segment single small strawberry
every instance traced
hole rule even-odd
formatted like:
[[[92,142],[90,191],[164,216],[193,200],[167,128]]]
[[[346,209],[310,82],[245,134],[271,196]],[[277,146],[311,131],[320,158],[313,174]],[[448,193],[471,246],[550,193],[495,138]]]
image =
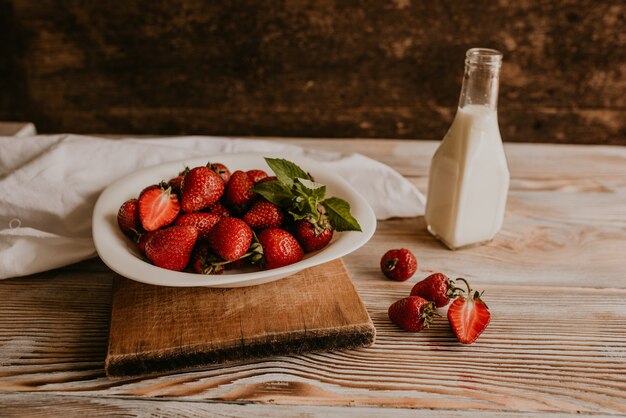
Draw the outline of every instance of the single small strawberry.
[[[223,164],[221,163],[210,163],[209,162],[208,167],[221,177],[226,184],[229,181],[231,174],[230,170]]]
[[[181,204],[182,210],[188,213],[195,212],[210,206],[217,202],[224,192],[224,182],[218,174],[206,167],[195,167],[188,172],[185,176],[181,188]]]
[[[435,273],[415,284],[412,289],[410,294],[413,296],[419,296],[434,303],[438,307],[443,307],[449,304],[450,300],[460,296],[463,290],[456,287],[453,281],[445,275],[441,273]]]
[[[280,207],[270,202],[263,200],[261,200],[254,203],[250,210],[242,217],[243,221],[247,223],[252,229],[259,230],[272,227],[280,227],[284,221],[284,215]]]
[[[222,218],[231,216],[231,214],[228,208],[221,203],[217,202],[204,211],[207,213],[209,213],[217,215],[221,217]]]
[[[257,184],[263,183],[271,181],[277,180],[277,177],[275,176],[268,176],[263,178],[262,178],[257,181]]]
[[[196,228],[198,232],[198,242],[207,239],[210,231],[221,218],[219,215],[209,213],[197,212],[180,215],[175,221],[175,225],[182,226],[192,226]]]
[[[137,235],[141,228],[140,218],[139,220],[138,201],[135,197],[124,202],[118,210],[117,219],[118,225],[122,232],[127,236],[134,239]]]
[[[182,171],[175,177],[169,180],[167,183],[171,188],[173,193],[179,194],[181,190],[182,183],[185,175],[189,172],[189,167],[184,167],[186,168]]]
[[[182,271],[187,265],[196,242],[197,234],[196,228],[189,226],[173,226],[156,231],[152,235],[147,241],[145,247],[146,257],[156,266],[175,271]]]
[[[231,176],[224,193],[224,199],[228,207],[242,214],[249,206],[257,195],[252,190],[254,184],[245,172],[238,170],[231,174]]]
[[[218,256],[223,260],[234,261],[245,255],[251,244],[253,233],[251,229],[245,222],[240,219],[232,217],[227,217],[220,220],[213,228],[209,234],[208,240],[209,248]]]
[[[317,227],[307,220],[306,219],[296,220],[293,232],[295,237],[301,245],[306,253],[319,250],[328,245],[333,236],[333,231],[329,226],[323,227]]]
[[[145,255],[145,247],[147,242],[156,231],[149,231],[140,235],[137,239],[137,247],[142,254]]]
[[[251,180],[255,184],[264,179],[268,177],[268,175],[265,171],[258,169],[254,169],[252,170],[248,170],[246,173]]]
[[[141,193],[138,200],[138,211],[140,220],[143,227],[146,231],[153,231],[170,224],[176,219],[180,210],[180,204],[177,195],[172,193],[170,188],[165,189],[160,186],[155,185],[145,188]]]
[[[215,275],[224,273],[225,263],[220,261],[216,256],[212,254],[207,243],[198,243],[194,249],[191,256],[190,266],[196,273],[203,274],[211,274]]]
[[[409,296],[394,302],[388,309],[388,316],[391,321],[406,331],[413,332],[420,331],[430,326],[433,318],[436,314],[436,309],[434,304],[418,296]]]
[[[258,236],[258,240],[262,250],[263,255],[261,263],[262,267],[266,269],[272,269],[292,264],[302,260],[304,253],[298,241],[287,231],[279,228],[269,228],[262,231]]]
[[[381,259],[380,264],[381,271],[389,278],[399,281],[405,281],[411,277],[417,270],[417,261],[412,252],[404,248],[399,249],[393,249],[386,252]]]
[[[482,294],[477,291],[473,292],[468,283],[463,279],[456,279],[464,281],[468,289],[467,296],[461,296],[454,300],[448,309],[447,317],[454,333],[459,342],[463,344],[472,344],[486,328],[490,321],[490,313],[487,306],[481,299]]]

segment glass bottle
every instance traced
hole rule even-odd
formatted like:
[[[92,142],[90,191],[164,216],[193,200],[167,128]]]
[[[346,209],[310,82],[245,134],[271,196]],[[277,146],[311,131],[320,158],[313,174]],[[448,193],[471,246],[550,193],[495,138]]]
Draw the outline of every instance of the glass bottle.
[[[451,126],[433,157],[430,169],[428,194],[425,217],[429,232],[453,250],[491,241],[502,226],[510,177],[497,120],[497,102],[502,54],[495,49],[473,48],[466,52],[464,77],[457,112]]]

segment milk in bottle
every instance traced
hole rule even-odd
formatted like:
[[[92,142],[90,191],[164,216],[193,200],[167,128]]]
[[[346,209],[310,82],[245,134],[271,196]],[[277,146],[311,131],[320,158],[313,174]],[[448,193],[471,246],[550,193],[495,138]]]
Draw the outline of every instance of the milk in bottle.
[[[457,249],[490,241],[502,226],[509,183],[509,174],[497,120],[497,100],[500,68],[502,53],[491,49],[475,48],[467,51],[465,65],[465,74],[458,109],[452,124],[432,159],[429,177],[429,184],[425,218],[429,232],[451,249]]]

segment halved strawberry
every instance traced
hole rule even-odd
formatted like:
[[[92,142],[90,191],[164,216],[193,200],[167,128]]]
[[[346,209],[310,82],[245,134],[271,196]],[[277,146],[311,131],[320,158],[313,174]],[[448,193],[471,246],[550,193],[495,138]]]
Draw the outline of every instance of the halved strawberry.
[[[486,304],[481,300],[482,294],[477,291],[473,293],[468,283],[463,279],[457,279],[465,282],[468,290],[466,297],[462,296],[454,300],[448,309],[447,317],[454,333],[461,344],[472,344],[486,328],[490,321],[490,313]]]
[[[165,189],[158,185],[154,185],[146,188],[142,191],[138,200],[138,210],[141,223],[146,231],[153,231],[170,224],[175,220],[180,210],[180,206],[177,195],[171,192],[171,188]]]

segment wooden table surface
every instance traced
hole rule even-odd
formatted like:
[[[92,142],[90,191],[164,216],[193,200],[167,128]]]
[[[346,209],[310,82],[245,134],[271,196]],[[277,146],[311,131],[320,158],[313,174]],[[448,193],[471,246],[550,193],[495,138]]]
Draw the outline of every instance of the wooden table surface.
[[[432,416],[436,411],[448,416],[560,416],[564,414],[626,414],[626,147],[506,144],[512,179],[504,227],[491,244],[457,252],[448,251],[427,233],[423,217],[381,221],[371,242],[344,259],[378,331],[375,345],[364,349],[271,358],[158,377],[108,380],[102,368],[106,351],[113,274],[98,258],[42,274],[0,282],[0,416],[49,415],[109,416],[119,414],[265,416],[304,414],[327,416]],[[395,300],[406,295],[413,284],[434,270],[469,278],[476,288],[483,289],[492,313],[492,323],[473,346],[458,345],[444,318],[422,333],[404,333],[389,322],[386,308]],[[429,162],[438,143],[417,141],[281,139],[302,146],[362,153],[391,165],[425,192]],[[403,246],[413,250],[421,264],[414,278],[405,283],[391,282],[381,275],[377,262],[386,249]]]

